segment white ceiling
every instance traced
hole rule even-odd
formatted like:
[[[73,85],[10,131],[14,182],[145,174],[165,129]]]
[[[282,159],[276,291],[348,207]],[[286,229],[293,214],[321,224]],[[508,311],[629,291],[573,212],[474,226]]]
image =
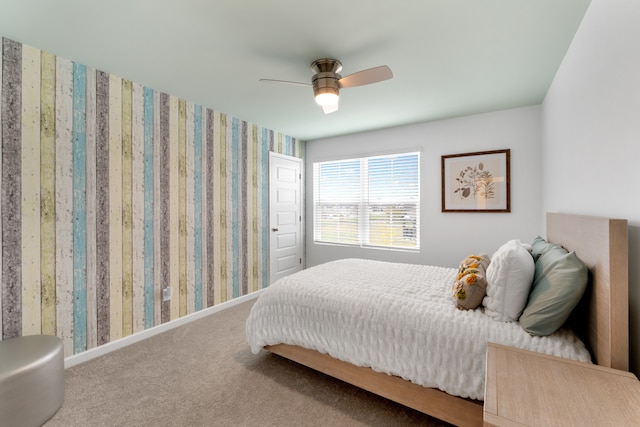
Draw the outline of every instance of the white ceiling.
[[[0,34],[55,54],[303,140],[312,140],[343,134],[541,103],[589,4],[589,0],[316,0],[118,0],[102,1],[80,0],[0,0]],[[385,64],[392,68],[395,78],[372,85],[341,90],[340,111],[326,116],[314,101],[311,87],[259,83],[259,78],[266,78],[311,82],[310,62],[326,56],[343,62],[342,76],[364,69]]]

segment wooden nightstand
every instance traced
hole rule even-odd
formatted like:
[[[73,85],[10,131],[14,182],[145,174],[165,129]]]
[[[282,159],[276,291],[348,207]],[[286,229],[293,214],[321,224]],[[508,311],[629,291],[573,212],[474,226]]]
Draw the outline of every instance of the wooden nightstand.
[[[491,343],[489,343],[487,351],[487,361],[484,411],[483,418],[485,426],[588,426],[640,426],[640,382],[632,373],[569,360]]]

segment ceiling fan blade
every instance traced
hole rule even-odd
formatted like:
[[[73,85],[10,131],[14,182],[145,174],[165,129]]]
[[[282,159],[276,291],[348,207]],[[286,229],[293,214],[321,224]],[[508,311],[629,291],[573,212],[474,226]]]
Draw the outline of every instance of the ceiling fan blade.
[[[267,79],[259,79],[260,82],[271,83],[280,83],[296,85],[308,87],[312,86],[311,85],[310,83],[306,83],[290,81],[285,80]]]
[[[327,105],[322,106],[324,114],[328,114],[332,113],[339,110],[339,104],[337,103],[333,104]]]
[[[383,65],[354,73],[342,78],[338,80],[338,85],[342,88],[355,87],[374,83],[386,80],[392,78],[393,74],[389,66]]]

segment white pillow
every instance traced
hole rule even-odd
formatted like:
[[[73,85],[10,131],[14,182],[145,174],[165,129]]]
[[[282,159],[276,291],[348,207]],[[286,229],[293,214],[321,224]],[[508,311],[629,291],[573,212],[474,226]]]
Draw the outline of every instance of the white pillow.
[[[493,255],[486,271],[487,287],[483,304],[485,308],[485,313],[496,320],[508,322],[518,320],[526,304],[533,280],[535,267],[533,258],[530,252],[530,246],[525,245],[518,240],[510,240],[498,249]]]

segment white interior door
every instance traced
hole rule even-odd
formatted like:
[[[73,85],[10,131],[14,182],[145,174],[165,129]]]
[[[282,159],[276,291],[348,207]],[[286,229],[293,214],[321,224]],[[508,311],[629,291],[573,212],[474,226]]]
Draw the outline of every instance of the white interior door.
[[[301,270],[303,265],[302,260],[302,173],[302,160],[298,158],[279,154],[271,152],[269,170],[269,219],[270,244],[269,248],[270,260],[270,283],[274,282],[280,278]]]

